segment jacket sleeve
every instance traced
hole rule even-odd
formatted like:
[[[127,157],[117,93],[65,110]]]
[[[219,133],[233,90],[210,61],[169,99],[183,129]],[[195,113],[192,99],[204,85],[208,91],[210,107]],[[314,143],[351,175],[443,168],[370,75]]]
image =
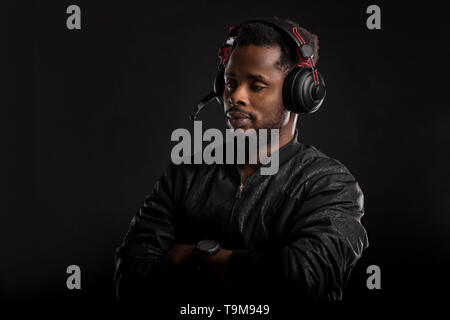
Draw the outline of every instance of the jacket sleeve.
[[[114,277],[117,299],[124,301],[138,297],[142,298],[151,293],[150,290],[159,290],[168,285],[167,281],[171,280],[169,267],[162,258],[175,241],[175,236],[173,224],[174,204],[174,181],[175,169],[172,163],[155,185],[153,191],[145,200],[143,205],[133,217],[123,242],[116,252],[116,269]]]
[[[363,203],[363,194],[357,182],[344,166],[334,159],[332,164],[327,164],[327,170],[319,161],[313,167],[311,177],[307,179],[286,196],[283,207],[278,210],[279,219],[277,230],[283,237],[278,245],[268,248],[233,251],[229,258],[228,265],[225,277],[230,286],[280,286],[294,291],[301,296],[314,299],[340,299],[351,270],[368,244],[367,233],[359,221],[364,214]]]

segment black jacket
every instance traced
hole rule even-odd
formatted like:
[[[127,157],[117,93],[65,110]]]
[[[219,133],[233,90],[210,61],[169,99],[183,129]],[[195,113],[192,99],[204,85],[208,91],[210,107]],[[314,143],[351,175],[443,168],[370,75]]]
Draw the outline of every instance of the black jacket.
[[[117,251],[115,281],[118,298],[124,300],[147,296],[172,297],[177,294],[182,298],[192,297],[193,292],[204,292],[208,296],[228,290],[245,295],[260,294],[265,295],[269,290],[274,294],[286,293],[316,299],[341,299],[350,272],[368,244],[367,234],[360,221],[364,213],[362,192],[356,180],[340,162],[327,156],[314,147],[298,142],[296,133],[295,138],[279,150],[279,172],[274,175],[261,175],[258,171],[249,177],[239,195],[240,176],[236,165],[171,165],[156,184],[152,194],[146,198],[144,204],[132,220],[124,241]],[[196,270],[173,270],[160,259],[170,248],[173,243],[185,243],[194,244],[203,239],[217,239],[223,248],[232,250],[226,275],[226,287],[221,287],[210,278]]]

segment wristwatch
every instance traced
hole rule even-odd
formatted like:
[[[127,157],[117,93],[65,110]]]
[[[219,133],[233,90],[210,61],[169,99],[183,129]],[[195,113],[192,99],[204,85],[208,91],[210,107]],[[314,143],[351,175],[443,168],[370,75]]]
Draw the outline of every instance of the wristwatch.
[[[200,240],[195,247],[194,251],[196,255],[200,258],[204,260],[220,251],[220,246],[218,242],[214,240]]]

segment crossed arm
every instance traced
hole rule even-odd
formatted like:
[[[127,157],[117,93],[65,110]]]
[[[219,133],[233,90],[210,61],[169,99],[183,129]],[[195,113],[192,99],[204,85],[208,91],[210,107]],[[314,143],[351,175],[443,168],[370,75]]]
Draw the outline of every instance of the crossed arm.
[[[228,259],[232,252],[233,251],[221,248],[219,252],[212,256],[207,258],[205,262],[205,266],[208,272],[215,276],[220,282],[225,283],[225,273],[228,262]],[[191,264],[193,260],[194,255],[194,251],[195,245],[185,244],[174,244],[169,251],[165,257],[167,263],[178,266],[183,266]]]
[[[280,209],[296,213],[280,227],[286,239],[286,245],[277,248],[238,250],[232,251],[223,249],[206,260],[206,268],[220,281],[235,284],[250,282],[257,283],[264,278],[275,283],[285,283],[296,288],[299,292],[315,298],[321,298],[329,292],[337,292],[344,286],[352,267],[368,244],[365,231],[359,222],[363,212],[362,193],[353,177],[344,171],[321,174],[311,180],[300,208],[295,200],[285,203],[292,208]],[[153,192],[133,219],[124,242],[117,252],[116,260],[117,264],[115,279],[118,297],[123,290],[131,282],[150,287],[167,273],[167,266],[188,266],[192,261],[194,245],[177,243],[174,235],[172,214],[175,210],[173,206],[174,172],[169,170],[157,183]]]

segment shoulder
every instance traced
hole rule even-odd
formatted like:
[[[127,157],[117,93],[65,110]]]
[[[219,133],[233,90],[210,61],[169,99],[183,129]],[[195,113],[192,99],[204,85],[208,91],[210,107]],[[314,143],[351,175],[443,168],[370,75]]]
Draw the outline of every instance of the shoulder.
[[[343,163],[336,159],[327,155],[314,146],[310,145],[301,144],[301,147],[291,160],[291,169],[293,174],[296,178],[296,183],[293,184],[292,194],[296,194],[301,187],[303,193],[313,191],[318,188],[323,190],[338,187],[338,186],[352,189],[356,196],[362,195],[362,191],[356,179],[347,167]]]
[[[304,150],[304,154],[299,154],[299,159],[303,158],[307,159],[308,163],[305,167],[305,171],[309,174],[313,176],[320,176],[330,174],[341,174],[353,176],[350,171],[341,161],[327,155],[315,147],[311,145],[306,145]]]
[[[216,164],[206,164],[202,162],[200,163],[195,163],[194,156],[191,156],[190,158],[182,163],[175,163],[172,161],[169,162],[167,173],[175,180],[179,183],[190,185],[196,178],[200,177],[205,180],[207,177],[215,175],[220,169],[224,165]]]
[[[327,155],[314,146],[303,144],[299,144],[300,146],[297,151],[290,160],[290,166],[292,166],[292,170],[300,172],[303,177],[308,180],[313,177],[317,177],[329,174],[337,174],[352,175],[350,171],[343,163],[336,159]]]

